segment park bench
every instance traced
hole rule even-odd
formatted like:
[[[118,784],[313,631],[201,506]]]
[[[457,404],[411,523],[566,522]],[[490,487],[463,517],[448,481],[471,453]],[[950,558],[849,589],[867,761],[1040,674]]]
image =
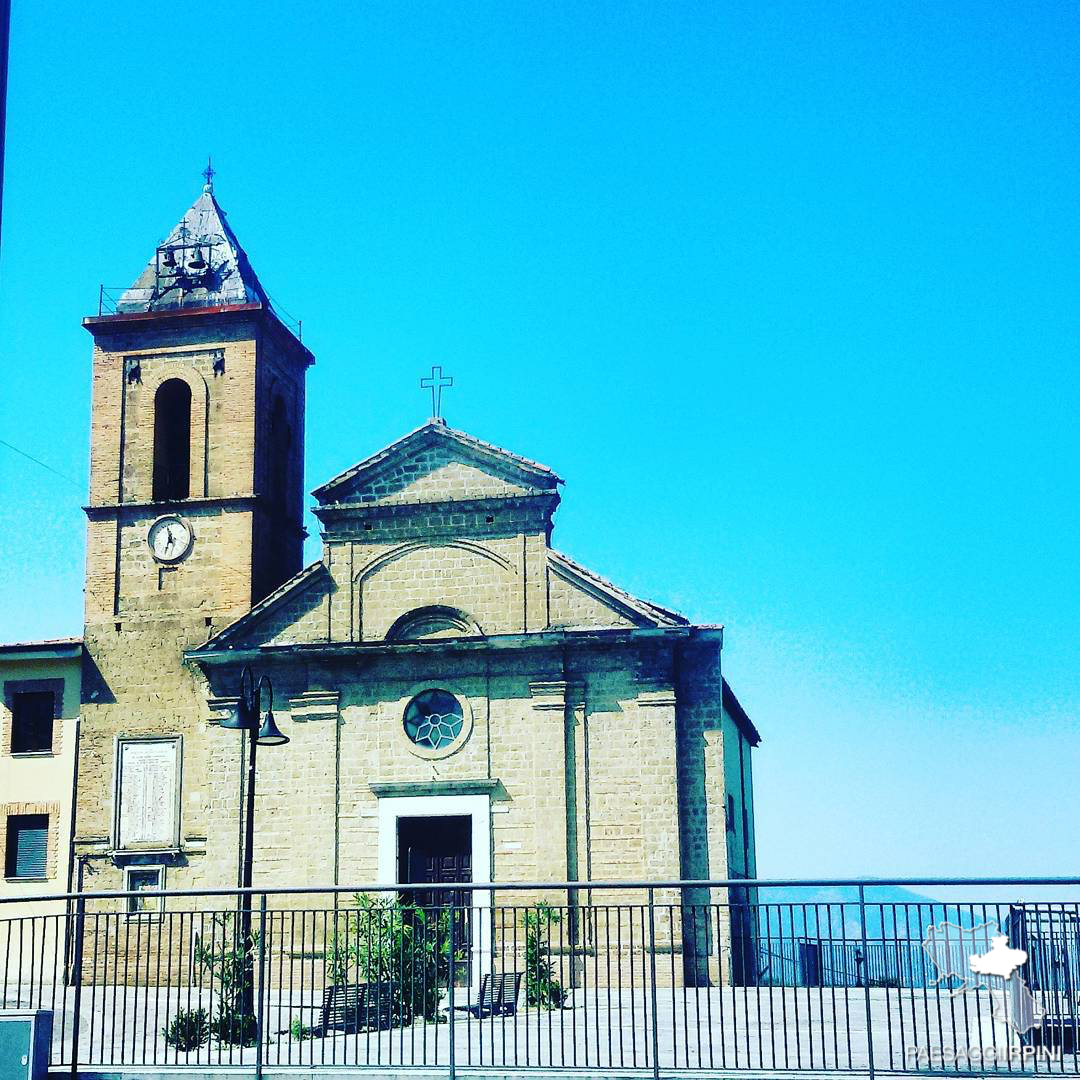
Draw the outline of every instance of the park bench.
[[[338,1031],[346,1033],[387,1028],[392,1026],[393,987],[389,982],[332,985],[325,988],[322,1006],[320,1032]]]
[[[1054,1050],[1060,1050],[1063,1055],[1075,1055],[1080,1049],[1080,1040],[1077,1036],[1080,1025],[1080,997],[1071,1001],[1066,999],[1057,1003],[1057,1008],[1050,1007],[1041,1018],[1038,1024],[1030,1030],[1022,1041],[1028,1044]]]
[[[456,1006],[457,1010],[466,1011],[478,1018],[494,1015],[507,1016],[515,1015],[522,976],[521,972],[504,972],[483,975],[476,1003]]]

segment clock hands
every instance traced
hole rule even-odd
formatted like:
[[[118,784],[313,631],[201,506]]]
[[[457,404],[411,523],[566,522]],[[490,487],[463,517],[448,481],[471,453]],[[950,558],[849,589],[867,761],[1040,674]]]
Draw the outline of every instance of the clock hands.
[[[174,520],[165,520],[157,523],[152,529],[148,539],[155,557],[162,561],[175,561],[183,558],[190,546],[192,538],[190,530],[183,522]]]

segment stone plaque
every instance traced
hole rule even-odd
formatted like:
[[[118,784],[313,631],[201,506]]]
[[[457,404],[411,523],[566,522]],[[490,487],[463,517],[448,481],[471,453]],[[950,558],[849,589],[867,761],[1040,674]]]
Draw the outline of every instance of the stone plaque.
[[[119,849],[142,848],[175,848],[178,839],[177,800],[180,753],[180,739],[122,740],[119,745],[117,844]]]

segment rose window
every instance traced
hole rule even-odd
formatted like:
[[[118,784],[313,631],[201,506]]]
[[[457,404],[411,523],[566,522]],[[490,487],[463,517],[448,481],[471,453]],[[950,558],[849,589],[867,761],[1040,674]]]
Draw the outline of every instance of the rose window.
[[[413,743],[420,747],[435,750],[445,748],[454,742],[462,731],[464,716],[461,704],[453,694],[441,689],[424,690],[411,700],[405,710],[403,726],[406,734]]]

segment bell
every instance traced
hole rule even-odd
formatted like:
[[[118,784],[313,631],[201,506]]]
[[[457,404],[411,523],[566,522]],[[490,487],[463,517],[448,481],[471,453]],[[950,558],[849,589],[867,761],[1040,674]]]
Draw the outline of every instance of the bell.
[[[256,737],[256,743],[260,746],[273,746],[282,745],[290,741],[288,737],[282,733],[276,724],[272,711],[268,709]]]
[[[237,730],[251,730],[254,726],[254,717],[252,707],[242,696],[224,718],[219,721],[219,726],[226,729]]]
[[[198,271],[206,269],[207,265],[202,255],[201,248],[197,246],[193,257],[188,264],[189,269]]]
[[[163,261],[164,265],[170,268],[174,268],[176,264],[175,254],[172,249],[168,249],[164,254]]]

